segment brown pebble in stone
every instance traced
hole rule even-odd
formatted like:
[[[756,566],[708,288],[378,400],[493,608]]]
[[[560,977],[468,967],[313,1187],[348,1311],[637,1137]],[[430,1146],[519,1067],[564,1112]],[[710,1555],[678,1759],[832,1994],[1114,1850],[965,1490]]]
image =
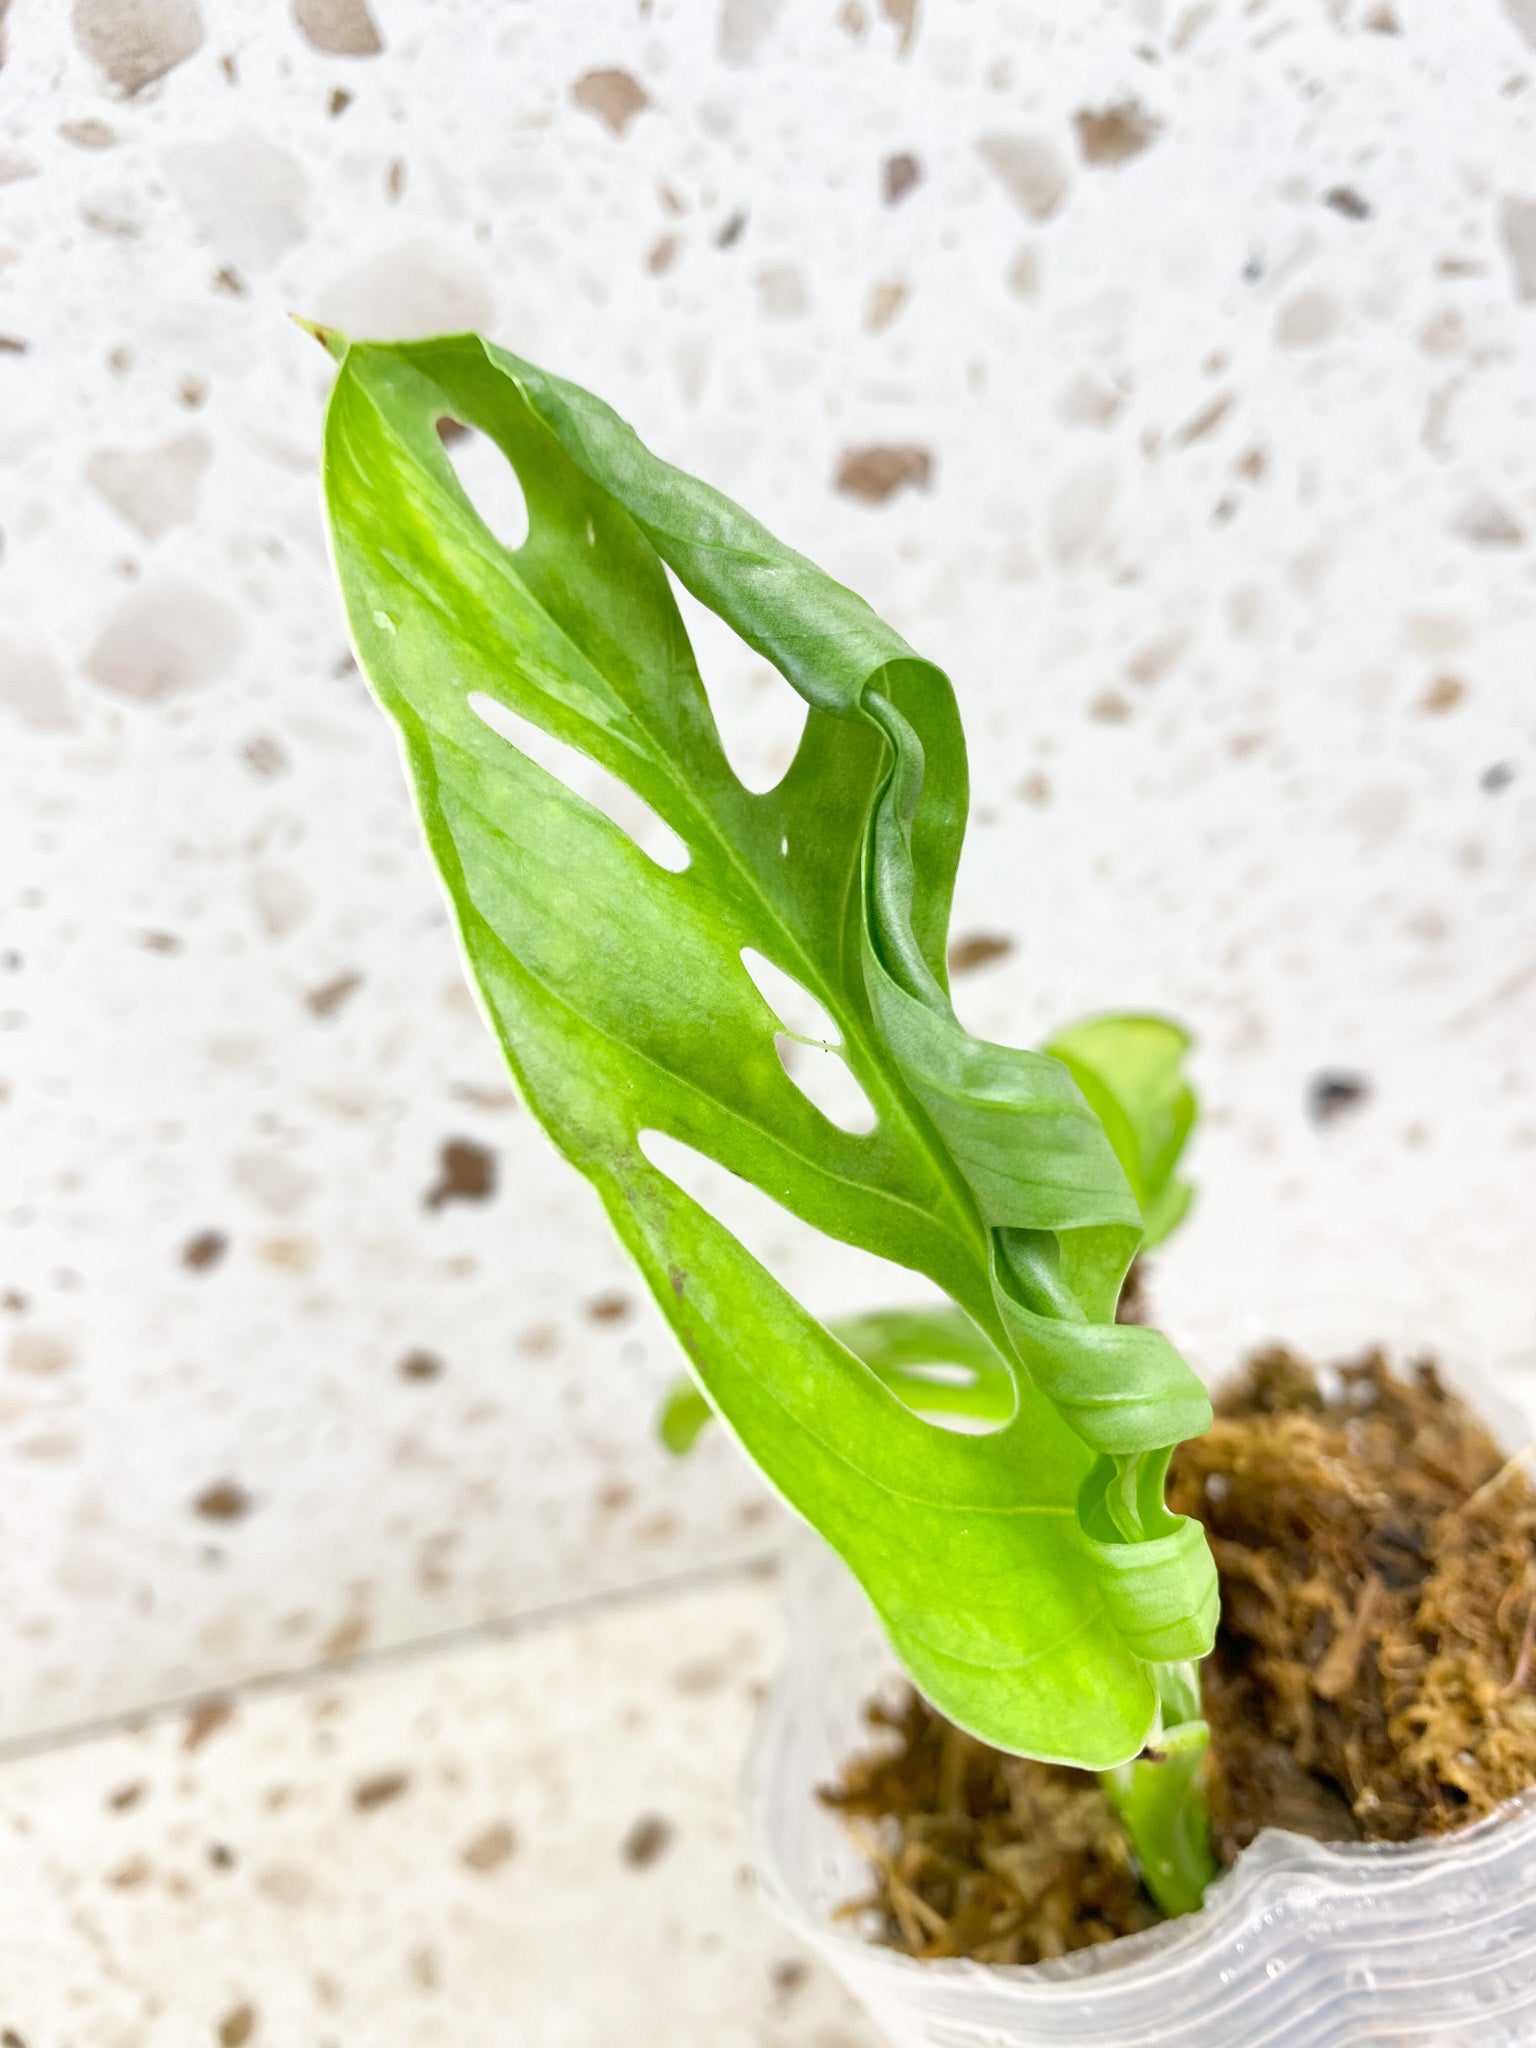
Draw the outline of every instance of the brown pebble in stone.
[[[977,147],[984,162],[1014,200],[1032,220],[1042,222],[1058,212],[1069,186],[1069,170],[1057,146],[1042,136],[1026,134],[994,134],[982,138]]]
[[[637,80],[627,71],[619,68],[605,67],[587,71],[573,84],[571,98],[577,106],[597,116],[615,136],[622,136],[634,118],[650,104],[649,97]]]
[[[293,20],[312,47],[326,55],[366,57],[379,54],[385,46],[365,0],[293,0]]]
[[[930,484],[933,464],[930,451],[920,446],[906,445],[875,445],[844,450],[839,460],[835,480],[837,490],[868,503],[883,503],[906,485],[926,489]]]
[[[427,1350],[419,1348],[409,1352],[401,1359],[397,1368],[400,1376],[409,1381],[420,1382],[440,1378],[444,1370],[443,1360],[435,1354]]]
[[[1434,679],[1427,688],[1420,700],[1420,709],[1432,714],[1441,714],[1450,711],[1463,702],[1467,694],[1465,684],[1454,675],[1445,674]]]
[[[213,1698],[199,1703],[189,1712],[182,1746],[186,1752],[193,1753],[215,1734],[225,1728],[233,1720],[235,1711],[233,1703],[227,1699]]]
[[[126,97],[137,93],[192,56],[203,43],[203,26],[195,0],[75,0],[72,22],[76,43]]]
[[[598,1296],[588,1304],[587,1313],[591,1320],[601,1323],[608,1323],[623,1320],[632,1312],[633,1303],[628,1296],[616,1292]]]
[[[346,971],[327,982],[307,992],[304,1001],[314,1015],[323,1018],[331,1016],[362,984],[362,975],[355,971]]]
[[[1325,193],[1323,203],[1342,217],[1355,222],[1362,221],[1370,217],[1371,207],[1353,188],[1346,186],[1336,186]]]
[[[410,1774],[402,1770],[393,1770],[376,1774],[359,1782],[353,1790],[352,1802],[358,1812],[371,1812],[398,1799],[409,1789]]]
[[[982,933],[963,936],[953,941],[948,948],[948,967],[951,974],[965,974],[1004,956],[1013,951],[1013,941],[1006,936]]]
[[[665,1853],[673,1838],[674,1830],[670,1822],[658,1815],[644,1815],[636,1821],[625,1836],[621,1849],[622,1860],[630,1866],[639,1869],[650,1867]]]
[[[919,159],[909,152],[900,152],[887,157],[882,168],[882,187],[884,200],[887,205],[896,205],[912,191],[921,180],[922,172]]]
[[[1127,100],[1098,111],[1085,109],[1078,112],[1075,121],[1081,152],[1087,164],[1098,166],[1116,166],[1145,150],[1156,137],[1161,124],[1134,100]]]
[[[250,1512],[254,1504],[253,1497],[235,1481],[224,1479],[212,1483],[196,1496],[193,1505],[196,1513],[206,1519],[223,1522],[231,1522],[241,1519]]]
[[[208,1229],[195,1234],[184,1246],[181,1255],[182,1263],[191,1270],[203,1271],[218,1263],[228,1249],[228,1238],[220,1231]]]
[[[426,1207],[435,1210],[454,1200],[475,1201],[490,1199],[496,1184],[496,1162],[494,1153],[480,1144],[464,1139],[448,1139],[441,1146],[438,1179],[423,1199]]]
[[[470,1870],[484,1874],[497,1869],[511,1858],[516,1851],[517,1841],[513,1829],[505,1822],[495,1822],[484,1828],[461,1850],[461,1860]]]
[[[254,2037],[257,2021],[256,2008],[247,2000],[230,2010],[220,2022],[217,2034],[219,2048],[244,2048]]]

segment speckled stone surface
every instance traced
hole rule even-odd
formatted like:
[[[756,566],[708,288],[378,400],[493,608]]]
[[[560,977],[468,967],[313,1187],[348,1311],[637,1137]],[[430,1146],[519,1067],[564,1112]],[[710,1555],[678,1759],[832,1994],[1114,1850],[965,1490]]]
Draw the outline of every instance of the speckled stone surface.
[[[756,1896],[734,1807],[742,1747],[778,1635],[776,1587],[744,1578],[590,1614],[559,1627],[226,1704],[0,1768],[0,2040],[30,2048],[570,2048],[677,2048],[876,2048],[877,2036]]]
[[[1536,796],[1530,690],[1536,630],[1536,16],[1524,0],[1253,0],[1253,4],[591,0],[578,7],[415,0],[11,0],[0,94],[0,1476],[0,1730],[11,1736],[748,1554],[772,1535],[757,1487],[719,1440],[679,1471],[649,1435],[672,1355],[586,1194],[511,1102],[467,997],[385,730],[350,663],[323,549],[313,472],[327,367],[288,309],[384,332],[473,323],[604,392],[669,456],[701,471],[869,597],[955,676],[972,739],[976,825],[958,892],[959,1007],[977,1030],[1023,1042],[1102,1004],[1166,1007],[1199,1034],[1201,1206],[1156,1276],[1155,1303],[1200,1366],[1216,1372],[1256,1338],[1440,1348],[1520,1383],[1532,1373]],[[797,723],[786,690],[710,634],[703,658],[729,744],[759,777],[783,763]],[[762,1209],[742,1225],[816,1308],[867,1306],[906,1288]]]

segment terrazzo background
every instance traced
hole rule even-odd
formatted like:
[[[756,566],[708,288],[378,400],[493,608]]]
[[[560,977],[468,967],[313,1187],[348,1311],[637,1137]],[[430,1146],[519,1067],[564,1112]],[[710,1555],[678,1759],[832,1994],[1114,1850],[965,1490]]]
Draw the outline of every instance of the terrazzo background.
[[[993,0],[583,0],[582,6],[362,0],[11,0],[0,80],[0,1083],[0,1735],[16,1739],[150,1701],[515,1614],[762,1549],[774,1518],[721,1441],[677,1468],[650,1437],[672,1355],[584,1192],[510,1100],[466,995],[387,732],[349,662],[319,524],[313,464],[327,367],[288,309],[375,333],[473,324],[606,394],[668,456],[705,474],[866,595],[956,678],[971,737],[976,821],[960,888],[958,1003],[974,1029],[1023,1042],[1096,1005],[1166,1007],[1199,1034],[1201,1206],[1156,1275],[1157,1306],[1200,1366],[1218,1372],[1255,1339],[1440,1348],[1524,1384],[1533,1374],[1536,584],[1536,7],[1428,0],[1050,6]],[[702,651],[729,744],[761,781],[787,759],[797,725],[787,691],[710,634]],[[909,1288],[769,1212],[743,1224],[816,1307],[857,1307]]]

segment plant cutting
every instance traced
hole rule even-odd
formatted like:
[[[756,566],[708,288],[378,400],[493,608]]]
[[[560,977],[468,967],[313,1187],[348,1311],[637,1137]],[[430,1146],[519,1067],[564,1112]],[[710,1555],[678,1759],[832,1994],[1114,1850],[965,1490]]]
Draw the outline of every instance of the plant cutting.
[[[1213,1875],[1198,1664],[1217,1639],[1218,1577],[1193,1484],[1182,1512],[1168,1504],[1169,1461],[1213,1420],[1207,1391],[1161,1332],[1115,1316],[1130,1263],[1188,1204],[1176,1167],[1195,1109],[1181,1070],[1184,1034],[1158,1018],[1093,1019],[1036,1052],[967,1034],[948,999],[944,947],[968,796],[963,738],[949,681],[863,604],[717,492],[659,460],[600,400],[472,335],[408,344],[362,343],[315,328],[338,364],[325,429],[325,501],[341,587],[362,669],[399,731],[423,829],[448,892],[467,967],[525,1101],[559,1149],[590,1181],[683,1350],[698,1398],[852,1571],[920,1697],[956,1732],[1003,1755],[1106,1774],[1148,1892],[1164,1915],[1194,1909]],[[678,1159],[692,1153],[739,1177],[818,1230],[927,1277],[949,1306],[824,1327],[680,1181]],[[809,708],[799,750],[774,789],[749,792],[728,766],[667,573],[772,663]],[[528,538],[511,549],[491,535],[460,484],[438,428],[450,420],[489,436],[516,472],[528,509]],[[812,1002],[868,1116],[845,1129],[798,1087],[786,1062],[785,985]],[[671,838],[663,859],[517,743],[528,726],[608,772]],[[933,1366],[961,1367],[975,1430],[940,1427]],[[679,1442],[694,1419],[675,1403],[668,1422]]]

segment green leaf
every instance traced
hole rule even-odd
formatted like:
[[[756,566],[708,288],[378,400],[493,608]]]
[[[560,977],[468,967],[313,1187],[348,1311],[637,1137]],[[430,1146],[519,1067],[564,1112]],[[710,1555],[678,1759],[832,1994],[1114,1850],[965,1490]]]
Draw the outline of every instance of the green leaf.
[[[1196,1119],[1198,1103],[1182,1071],[1190,1036],[1170,1020],[1153,1015],[1108,1015],[1085,1020],[1058,1034],[1044,1049],[1066,1064],[1103,1125],[1142,1211],[1144,1251],[1163,1241],[1185,1217],[1194,1193],[1189,1183],[1176,1177],[1176,1169]]]
[[[325,427],[325,492],[338,572],[363,669],[399,730],[425,833],[449,894],[466,960],[522,1093],[547,1133],[596,1188],[713,1406],[780,1493],[824,1534],[863,1582],[909,1672],[944,1712],[1002,1747],[1101,1767],[1134,1754],[1157,1718],[1154,1660],[1203,1654],[1211,1637],[1214,1576],[1199,1525],[1167,1516],[1159,1495],[1168,1446],[1210,1419],[1205,1393],[1162,1336],[1113,1323],[1117,1290],[1141,1236],[1140,1210],[1100,1123],[1060,1061],[969,1039],[949,1009],[942,960],[967,799],[963,742],[950,685],[865,606],[714,491],[657,460],[600,401],[469,335],[405,346],[328,337],[340,364]],[[989,1435],[957,1435],[921,1420],[652,1160],[648,1131],[694,1147],[822,1231],[929,1276],[1004,1356],[1014,1383],[1010,1419]],[[777,788],[749,794],[728,768],[663,565],[780,671],[810,707],[800,750]],[[821,1003],[877,1121],[863,1136],[830,1123],[792,1083],[775,1047],[781,1024],[746,970],[743,951],[758,952]],[[605,815],[486,724],[485,705],[506,709],[614,774],[684,842],[687,867],[668,873]],[[529,509],[529,539],[509,552],[473,512],[434,428],[446,414],[490,436],[516,468]]]
[[[1160,1017],[1118,1014],[1087,1019],[1056,1034],[1045,1050],[1067,1063],[1101,1120],[1144,1213],[1143,1251],[1166,1238],[1188,1210],[1193,1190],[1173,1172],[1197,1113],[1197,1101],[1182,1077],[1182,1061],[1191,1041],[1180,1027]],[[1000,1422],[1011,1414],[1012,1378],[1003,1359],[973,1323],[953,1311],[873,1315],[830,1327],[915,1413],[964,1417],[975,1422]],[[710,1410],[686,1377],[670,1389],[656,1425],[663,1441],[678,1455],[686,1455],[709,1420]],[[968,1367],[966,1378],[938,1380],[923,1368],[934,1364]]]
[[[711,1418],[712,1410],[692,1378],[685,1376],[676,1381],[668,1391],[657,1418],[657,1432],[665,1447],[678,1457],[686,1456]]]

